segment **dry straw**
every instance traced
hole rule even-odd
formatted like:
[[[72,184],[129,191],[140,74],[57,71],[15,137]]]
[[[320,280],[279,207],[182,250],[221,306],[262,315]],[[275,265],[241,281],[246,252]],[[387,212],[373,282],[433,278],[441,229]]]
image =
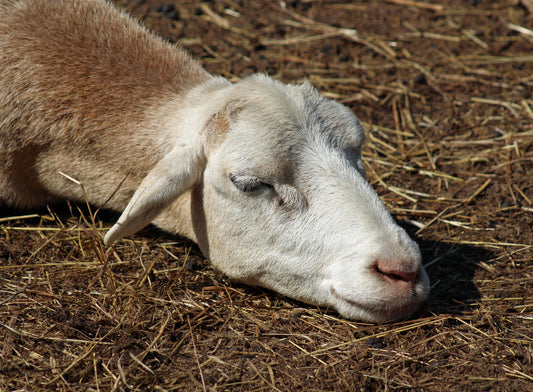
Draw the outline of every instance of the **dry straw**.
[[[348,105],[358,114],[369,134],[363,152],[368,178],[400,222],[418,239],[432,283],[432,295],[413,319],[382,326],[346,321],[326,309],[315,309],[267,291],[236,285],[215,272],[192,243],[150,228],[108,249],[102,245],[102,236],[117,217],[104,211],[94,213],[90,206],[65,204],[38,211],[1,210],[0,228],[0,390],[55,391],[186,391],[461,390],[530,390],[533,383],[533,247],[533,97],[533,66],[530,1],[448,2],[395,0],[348,3],[338,1],[256,2],[213,1],[198,5],[191,1],[176,2],[175,14],[154,1],[120,0],[121,4],[169,40],[179,41],[211,71],[234,80],[250,72],[261,71],[288,82],[310,79],[325,95]]]

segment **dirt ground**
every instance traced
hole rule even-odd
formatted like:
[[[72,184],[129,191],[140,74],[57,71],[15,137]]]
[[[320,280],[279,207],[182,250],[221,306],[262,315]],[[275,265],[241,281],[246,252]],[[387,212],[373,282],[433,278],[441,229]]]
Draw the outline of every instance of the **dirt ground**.
[[[123,0],[117,2],[162,36],[185,47],[211,72],[234,80],[256,71],[290,83],[308,79],[327,96],[348,105],[365,125],[368,139],[363,152],[368,178],[401,225],[419,242],[433,287],[428,301],[410,320],[380,326],[348,321],[330,311],[298,303],[272,292],[235,284],[213,270],[192,242],[149,228],[108,250],[100,240],[117,215],[99,211],[94,223],[86,206],[65,203],[35,211],[0,210],[0,391],[260,391],[375,391],[398,390],[451,391],[524,391],[533,389],[533,20],[529,0],[464,0],[274,1],[219,0],[200,2],[169,0]]]

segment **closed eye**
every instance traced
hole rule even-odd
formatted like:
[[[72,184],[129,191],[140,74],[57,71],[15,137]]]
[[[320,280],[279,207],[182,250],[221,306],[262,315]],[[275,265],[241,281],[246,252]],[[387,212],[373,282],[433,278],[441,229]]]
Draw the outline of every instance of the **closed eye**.
[[[242,192],[249,193],[257,191],[263,188],[272,187],[271,185],[263,181],[256,177],[245,175],[239,175],[231,173],[229,177],[234,186]]]

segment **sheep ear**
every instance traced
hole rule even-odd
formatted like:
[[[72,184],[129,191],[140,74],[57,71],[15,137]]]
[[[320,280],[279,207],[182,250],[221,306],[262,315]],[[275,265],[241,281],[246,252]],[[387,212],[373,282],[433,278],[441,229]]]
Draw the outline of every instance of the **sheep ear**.
[[[205,166],[205,157],[193,148],[181,145],[176,147],[159,161],[155,167],[150,171],[141,183],[115,225],[109,230],[104,239],[105,245],[110,245],[119,239],[134,233],[150,223],[162,210],[168,206],[182,194],[192,187],[200,179]]]

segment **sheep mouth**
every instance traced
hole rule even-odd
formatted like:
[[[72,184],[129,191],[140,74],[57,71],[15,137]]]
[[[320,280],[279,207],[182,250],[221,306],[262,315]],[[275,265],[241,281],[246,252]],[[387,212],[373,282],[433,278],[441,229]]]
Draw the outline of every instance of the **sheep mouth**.
[[[332,287],[330,288],[331,294],[337,299],[349,305],[363,311],[379,322],[393,321],[407,317],[414,312],[419,304],[419,301],[413,300],[405,304],[398,306],[392,306],[392,304],[385,304],[380,307],[376,306],[371,306],[345,297],[341,295]]]

